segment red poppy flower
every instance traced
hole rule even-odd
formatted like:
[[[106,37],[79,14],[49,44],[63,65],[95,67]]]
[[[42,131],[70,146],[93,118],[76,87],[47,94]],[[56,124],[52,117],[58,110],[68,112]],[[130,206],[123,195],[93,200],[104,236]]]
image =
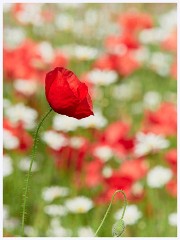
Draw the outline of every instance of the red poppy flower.
[[[47,74],[45,80],[45,91],[47,100],[52,109],[56,112],[60,114],[65,115],[79,119],[81,119],[87,117],[91,115],[94,115],[92,109],[92,103],[91,98],[88,92],[88,88],[85,83],[80,82],[76,75],[71,71],[61,67],[58,67],[48,73]]]

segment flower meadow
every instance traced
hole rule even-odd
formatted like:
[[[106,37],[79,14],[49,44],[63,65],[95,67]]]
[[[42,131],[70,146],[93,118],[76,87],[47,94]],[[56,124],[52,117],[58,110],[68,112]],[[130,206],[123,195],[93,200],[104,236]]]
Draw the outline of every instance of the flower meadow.
[[[177,72],[177,27],[176,4],[158,3],[154,4],[142,3],[131,4],[121,3],[92,4],[88,3],[75,4],[49,3],[5,3],[3,7],[4,28],[3,33],[3,74],[4,78],[3,91],[3,108],[4,112],[3,127],[3,224],[4,236],[9,237],[21,236],[22,207],[25,181],[31,160],[34,134],[40,120],[50,109],[49,103],[54,110],[48,117],[41,128],[38,140],[36,159],[33,163],[27,201],[24,232],[26,237],[90,237],[94,236],[115,191],[119,189],[125,192],[128,203],[124,217],[126,227],[122,237],[177,237]],[[52,78],[49,72],[65,69],[72,71],[81,82],[76,93],[81,101],[86,100],[86,104],[77,104],[77,109],[71,106],[67,91],[70,87],[64,84],[60,92],[56,87],[45,90],[45,78]],[[98,233],[98,237],[112,237],[112,226],[121,218],[123,211],[123,195],[117,194],[103,226]],[[56,95],[63,100],[67,97],[68,111],[56,109]],[[53,89],[52,97],[47,94]],[[71,86],[74,90],[74,84],[70,80]]]

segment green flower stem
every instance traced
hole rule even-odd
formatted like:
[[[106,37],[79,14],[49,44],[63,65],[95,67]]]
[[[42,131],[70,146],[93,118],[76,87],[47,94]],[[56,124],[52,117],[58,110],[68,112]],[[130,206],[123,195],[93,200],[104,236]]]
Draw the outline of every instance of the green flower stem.
[[[22,220],[22,236],[24,236],[24,228],[26,209],[27,196],[29,183],[30,177],[31,172],[33,163],[35,159],[36,151],[37,148],[36,147],[38,138],[38,134],[39,130],[42,125],[44,121],[48,116],[51,113],[52,109],[50,109],[44,116],[40,122],[36,130],[35,134],[33,147],[32,151],[32,155],[30,164],[27,176],[26,182],[25,189],[23,197],[24,197],[23,201],[23,205]]]
[[[113,202],[115,195],[120,192],[123,194],[124,198],[124,207],[123,212],[121,218],[122,219],[123,219],[125,212],[127,204],[127,199],[125,194],[123,190],[119,190],[115,191],[111,199],[111,201],[107,210],[105,214],[103,219],[102,219],[101,223],[95,233],[95,236],[97,236],[97,234],[102,226],[109,212]]]

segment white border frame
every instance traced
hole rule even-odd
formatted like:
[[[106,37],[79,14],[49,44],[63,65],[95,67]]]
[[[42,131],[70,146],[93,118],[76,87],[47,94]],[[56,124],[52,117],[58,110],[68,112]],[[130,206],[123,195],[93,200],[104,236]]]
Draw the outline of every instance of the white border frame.
[[[124,1],[118,0],[96,0],[98,1],[92,0],[83,0],[75,1],[77,0],[51,1],[42,0],[36,1],[32,0],[20,1],[13,0],[9,1],[3,0],[5,1],[0,2],[0,24],[1,36],[3,36],[3,7],[3,3],[158,3],[177,3],[177,25],[178,31],[177,42],[179,43],[180,39],[179,36],[180,32],[180,28],[179,24],[180,20],[180,4],[178,0],[172,0],[170,1],[166,0],[162,1],[160,0],[156,0],[146,1],[148,0],[140,1],[142,0],[137,1],[133,0],[129,1],[129,0]],[[0,136],[1,134],[0,140],[1,146],[3,146],[2,143],[3,135],[2,131],[3,127],[3,102],[2,104],[3,96],[3,50],[2,52],[3,46],[3,37],[0,37],[0,64],[1,68],[0,79],[0,107],[1,105],[0,114],[0,125],[1,123]],[[0,177],[1,175],[0,187],[0,238],[6,239],[12,239],[9,237],[3,237],[3,181],[3,167],[0,167]],[[36,239],[52,239],[50,238],[57,239],[79,239],[79,237],[72,237],[74,238],[68,237],[37,237],[33,238],[29,236],[28,238],[33,240]],[[160,239],[164,239],[165,237],[128,237],[122,238],[124,239],[132,240],[133,239],[152,239],[156,238]],[[177,109],[180,110],[180,85],[177,80]],[[178,65],[177,72],[177,78],[179,81],[179,71],[180,67],[179,54],[179,46],[178,44],[177,53],[177,61]],[[179,189],[178,190],[177,210],[178,216],[178,221],[180,224],[180,217],[179,212],[180,208]],[[180,229],[178,225],[177,230],[177,237],[167,237],[165,239],[178,239],[180,236]],[[178,170],[177,177],[178,187],[179,185],[180,178],[179,177],[180,168],[180,164],[178,164]],[[1,157],[1,166],[3,166],[3,152],[1,147],[0,151]],[[180,126],[178,125],[177,137],[177,142],[178,143],[180,131]],[[27,239],[27,237],[18,237],[13,237],[13,240],[20,239]],[[178,159],[180,159],[180,149],[177,144],[178,156]],[[180,115],[178,110],[177,118],[179,124],[180,121]],[[102,238],[100,239],[115,239],[110,237],[108,238]],[[100,238],[94,237],[91,239],[98,239]],[[89,238],[84,238],[87,239]]]

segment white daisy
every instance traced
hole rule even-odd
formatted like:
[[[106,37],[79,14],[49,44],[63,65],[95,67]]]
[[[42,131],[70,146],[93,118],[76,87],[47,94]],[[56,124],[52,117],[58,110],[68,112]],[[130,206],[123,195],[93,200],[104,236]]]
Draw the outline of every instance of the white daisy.
[[[86,11],[85,14],[85,19],[84,19],[86,24],[90,26],[93,26],[97,24],[98,20],[98,12],[96,10],[90,9]]]
[[[4,98],[3,101],[3,108],[5,109],[10,107],[11,105],[11,103],[9,99]]]
[[[38,50],[41,56],[46,63],[51,63],[53,60],[55,55],[54,52],[52,45],[48,42],[44,41],[38,44]]]
[[[145,155],[149,153],[158,151],[162,149],[165,149],[169,147],[169,141],[162,136],[161,135],[157,135],[153,133],[148,133],[146,134],[142,132],[139,132],[136,136],[136,140],[134,152],[135,152],[135,155],[139,157]]]
[[[65,187],[53,186],[49,187],[47,187],[43,189],[42,193],[42,197],[45,201],[50,202],[59,197],[64,197],[68,195],[69,193],[69,189]]]
[[[114,87],[113,92],[113,96],[117,99],[127,101],[131,100],[134,96],[138,94],[141,87],[140,85],[139,87],[139,85],[135,79],[133,79],[135,80],[128,83],[126,83],[120,84]]]
[[[84,213],[88,212],[92,207],[93,209],[93,204],[92,200],[89,199],[89,198],[82,196],[78,196],[80,197],[76,197],[71,199],[66,200],[65,205],[68,211],[74,213]]]
[[[4,219],[3,223],[3,227],[6,229],[8,229],[8,231],[14,230],[14,229],[18,228],[18,227],[20,223],[19,219],[12,217],[10,218]]]
[[[70,58],[74,58],[79,60],[82,61],[91,60],[96,59],[96,58],[98,55],[98,50],[95,48],[87,46],[81,45],[73,45],[68,44],[70,45],[65,45],[61,47],[61,51],[67,56]],[[72,29],[75,34],[77,33],[77,29],[79,28],[80,25],[81,31],[83,26],[84,26],[81,21],[77,21],[75,27]]]
[[[158,92],[152,91],[147,92],[144,96],[143,103],[145,108],[152,109],[152,110],[156,108],[160,105],[161,100],[161,96]]]
[[[9,108],[5,110],[5,114],[9,119],[12,123],[17,123],[21,121],[26,129],[33,129],[35,126],[36,121],[38,114],[36,110],[32,108],[26,106],[22,103],[18,103],[18,104],[10,106]]]
[[[175,8],[169,11],[164,14],[160,15],[159,20],[160,27],[164,29],[167,32],[171,32],[177,25],[177,9]]]
[[[22,10],[16,13],[16,16],[19,21],[25,24],[29,24],[30,23],[34,25],[41,25],[43,23],[41,11],[42,9],[42,4],[38,3],[39,4],[25,3],[27,4],[23,4],[23,6]]]
[[[101,85],[109,85],[117,81],[118,76],[116,72],[115,71],[105,70],[93,69],[95,70],[90,71],[88,74],[88,81],[94,84]]]
[[[6,149],[11,149],[9,150],[14,149],[15,149],[19,147],[19,139],[15,136],[9,131],[5,129],[3,131],[3,147]]]
[[[63,134],[55,132],[56,131],[49,130],[45,132],[42,135],[42,137],[43,141],[47,143],[49,147],[50,147],[55,150],[58,150],[62,148],[63,147],[68,145],[68,141],[66,137]]]
[[[102,160],[104,161],[102,162],[106,162],[113,157],[113,150],[108,146],[99,146],[95,148],[94,151],[94,155]]]
[[[55,115],[54,119],[53,120],[53,129],[58,130],[56,131],[60,131],[67,132],[76,130],[78,128],[79,124],[78,120],[71,117],[70,117],[63,115]]]
[[[24,231],[25,235],[27,235],[29,237],[36,237],[38,233],[37,232],[32,226],[25,225],[27,226],[24,227]]]
[[[52,237],[67,237],[71,236],[71,230],[69,229],[64,228],[61,224],[59,220],[59,218],[53,218],[50,223],[50,227],[47,231],[47,236]]]
[[[169,74],[170,70],[171,63],[172,61],[172,57],[170,55],[160,52],[154,52],[151,56],[150,61],[149,59],[149,64],[151,68],[161,76],[167,76]]]
[[[87,118],[82,118],[84,119],[79,120],[79,126],[84,128],[88,128],[92,127],[93,128],[97,128],[97,129],[105,127],[107,124],[107,120],[102,114],[100,111],[95,110],[94,112],[94,116],[92,115]]]
[[[58,228],[56,227],[60,226],[61,222],[61,219],[58,217],[55,217],[51,219],[50,223],[50,227],[53,228]]]
[[[142,213],[141,213],[136,205],[128,205],[126,208],[125,214],[123,219],[126,225],[132,225],[136,224],[138,220],[142,217]],[[115,219],[117,220],[121,219],[122,213],[123,213],[123,209],[119,210],[119,211],[115,213]]]
[[[78,229],[78,237],[93,237],[94,236],[94,232],[91,227],[87,226],[88,227],[82,227]]]
[[[13,84],[16,91],[25,95],[26,96],[30,96],[34,94],[37,90],[37,82],[34,80],[18,79],[16,80],[15,80]]]
[[[98,54],[98,50],[95,48],[94,48],[87,46],[80,45],[76,45],[74,49],[74,57],[77,59],[82,61],[87,60],[92,60],[97,58]]]
[[[30,164],[31,160],[30,158],[26,157],[24,158],[22,158],[18,164],[19,169],[23,171],[28,171],[29,169]],[[38,166],[37,162],[33,162],[32,168],[32,172],[38,171],[39,170],[39,166]]]
[[[59,29],[65,31],[70,31],[72,29],[73,25],[73,19],[71,15],[69,14],[65,14],[61,13],[56,17],[55,22],[55,23],[58,28]]]
[[[166,168],[162,166],[157,166],[155,167],[148,172],[147,177],[147,183],[149,187],[154,188],[159,188],[163,187],[166,183],[168,183],[170,179],[171,179],[173,175],[172,171],[168,168]]]
[[[11,48],[15,48],[19,46],[18,45],[22,43],[26,37],[25,31],[21,28],[9,27],[5,27],[4,32],[3,30],[4,34],[4,41],[5,47],[7,47],[11,49]]]
[[[160,28],[156,27],[158,28],[145,29],[141,31],[139,36],[140,40],[143,44],[149,44],[162,42],[168,35],[167,31],[166,31],[162,28]]]
[[[9,209],[8,205],[3,204],[3,219],[7,219],[9,216]]]
[[[11,175],[13,171],[12,160],[10,157],[11,156],[5,155],[3,157],[3,177],[5,177]]]
[[[65,206],[60,205],[52,204],[50,205],[48,205],[44,207],[44,212],[49,215],[54,217],[57,216],[63,216],[67,215],[67,210],[63,207]]]
[[[174,213],[169,214],[168,219],[169,225],[174,226],[176,227],[177,225],[177,213],[174,212]]]
[[[69,141],[70,146],[76,149],[77,149],[81,148],[84,143],[84,142],[83,138],[79,137],[71,137]]]
[[[149,59],[150,55],[150,51],[148,47],[143,46],[134,51],[134,55],[135,59],[141,63],[147,63]]]
[[[102,171],[103,176],[107,178],[108,178],[112,175],[113,171],[111,167],[107,166],[105,166]]]

